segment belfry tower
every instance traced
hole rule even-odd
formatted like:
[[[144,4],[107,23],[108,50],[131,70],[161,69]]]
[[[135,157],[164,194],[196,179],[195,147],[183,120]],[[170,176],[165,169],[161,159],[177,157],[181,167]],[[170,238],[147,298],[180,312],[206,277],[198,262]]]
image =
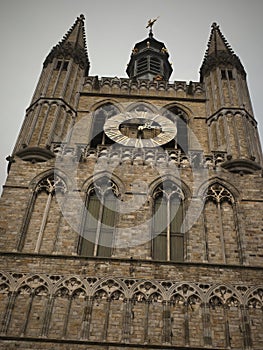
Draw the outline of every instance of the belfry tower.
[[[50,52],[44,62],[42,71],[13,152],[9,157],[8,173],[0,203],[0,347],[4,349],[113,350],[165,349],[262,350],[263,346],[263,310],[262,152],[243,65],[228,43],[217,24],[213,23],[198,82],[169,81],[172,71],[168,50],[164,43],[155,38],[152,29],[153,21],[149,21],[150,31],[148,37],[134,45],[127,67],[128,78],[89,76],[90,65],[86,46],[84,16],[80,15],[62,40]]]

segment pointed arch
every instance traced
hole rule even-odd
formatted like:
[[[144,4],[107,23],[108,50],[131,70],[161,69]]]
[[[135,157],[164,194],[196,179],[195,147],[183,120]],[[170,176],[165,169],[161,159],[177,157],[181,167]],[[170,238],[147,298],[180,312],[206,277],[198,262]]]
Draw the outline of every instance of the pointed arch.
[[[185,196],[180,186],[170,179],[166,178],[154,188],[152,196],[153,200],[152,231],[152,259],[172,261],[184,261],[184,241],[183,226],[185,207]]]
[[[243,261],[242,249],[236,204],[238,195],[233,186],[226,185],[226,183],[219,179],[212,179],[206,187],[204,185],[201,187],[202,191],[200,194],[203,200],[204,207],[202,215],[203,219],[203,228],[205,245],[204,246],[205,250],[204,255],[206,261],[214,263],[239,264]]]
[[[142,112],[156,113],[158,112],[158,108],[150,103],[143,101],[145,100],[141,100],[139,101],[138,101],[128,104],[127,108],[126,106],[126,111],[129,112],[137,111]]]
[[[177,128],[177,133],[176,137],[165,146],[167,148],[179,149],[180,150],[184,153],[188,153],[189,143],[189,134],[190,134],[188,130],[189,116],[187,112],[182,108],[177,105],[172,104],[167,106],[166,105],[165,110],[163,107],[163,112],[162,114],[172,121],[173,121]]]
[[[78,246],[78,254],[85,256],[100,256],[107,257],[111,256],[114,242],[114,237],[117,206],[117,198],[119,195],[119,189],[115,182],[109,177],[104,175],[96,177],[87,189],[85,204],[83,211],[83,215],[81,229]]]
[[[95,148],[99,145],[108,145],[113,143],[113,142],[104,132],[104,128],[103,128],[106,121],[106,120],[119,113],[120,112],[119,108],[115,106],[115,104],[109,102],[101,104],[97,107],[93,114],[93,118],[92,129],[90,137],[90,146],[91,148]]]
[[[32,180],[29,186],[32,190],[28,203],[28,204],[17,243],[17,250],[20,251],[40,253],[52,253],[54,246],[54,227],[58,230],[62,214],[59,206],[56,200],[56,196],[59,192],[63,197],[67,191],[67,185],[63,178],[54,171],[54,169],[51,169],[43,174],[39,175]]]

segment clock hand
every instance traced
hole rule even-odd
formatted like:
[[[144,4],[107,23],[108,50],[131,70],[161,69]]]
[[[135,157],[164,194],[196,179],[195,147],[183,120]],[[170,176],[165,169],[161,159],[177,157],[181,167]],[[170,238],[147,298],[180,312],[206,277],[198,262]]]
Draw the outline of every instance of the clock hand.
[[[152,126],[152,122],[146,122],[142,125],[139,125],[138,128],[138,130],[151,129],[157,128]]]

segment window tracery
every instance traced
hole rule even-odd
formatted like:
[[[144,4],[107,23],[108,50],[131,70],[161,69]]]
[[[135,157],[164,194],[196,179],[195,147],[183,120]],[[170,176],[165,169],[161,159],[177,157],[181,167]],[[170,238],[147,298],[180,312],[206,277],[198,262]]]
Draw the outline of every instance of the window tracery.
[[[211,184],[204,195],[204,208],[203,213],[205,248],[205,259],[210,262],[219,263],[227,263],[238,264],[242,259],[241,248],[239,234],[239,227],[237,222],[236,205],[234,195],[225,187],[219,183]]]
[[[119,194],[116,184],[108,178],[100,178],[93,183],[90,187],[87,193],[86,207],[84,211],[84,221],[81,240],[80,238],[80,255],[91,256],[102,256],[106,257],[111,256],[113,244],[114,229],[116,216],[117,198]]]
[[[153,225],[153,258],[158,260],[179,261],[183,261],[184,255],[184,241],[182,224],[183,224],[184,211],[183,207],[184,195],[180,187],[171,181],[167,180],[158,186],[155,191],[153,196],[154,202]]]

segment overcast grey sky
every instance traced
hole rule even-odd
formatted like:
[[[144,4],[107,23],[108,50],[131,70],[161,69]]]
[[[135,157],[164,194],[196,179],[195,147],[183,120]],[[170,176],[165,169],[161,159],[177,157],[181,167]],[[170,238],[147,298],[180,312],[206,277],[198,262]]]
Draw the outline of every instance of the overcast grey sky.
[[[212,23],[217,22],[226,38],[243,63],[248,75],[248,82],[256,118],[259,124],[261,139],[263,138],[262,92],[261,88],[263,45],[262,46],[263,28],[262,14],[263,10],[263,0],[186,0],[54,0],[0,0],[0,40],[1,44],[0,87],[1,109],[0,148],[0,187],[5,182],[7,163],[5,159],[12,151],[27,108],[29,104],[41,71],[43,61],[53,46],[57,44],[81,13],[85,14],[88,52],[91,63],[90,75],[127,77],[125,71],[134,44],[147,36],[146,24],[149,18],[160,17],[154,28],[155,37],[166,44],[174,70],[170,80],[199,81],[199,71],[206,48]]]

